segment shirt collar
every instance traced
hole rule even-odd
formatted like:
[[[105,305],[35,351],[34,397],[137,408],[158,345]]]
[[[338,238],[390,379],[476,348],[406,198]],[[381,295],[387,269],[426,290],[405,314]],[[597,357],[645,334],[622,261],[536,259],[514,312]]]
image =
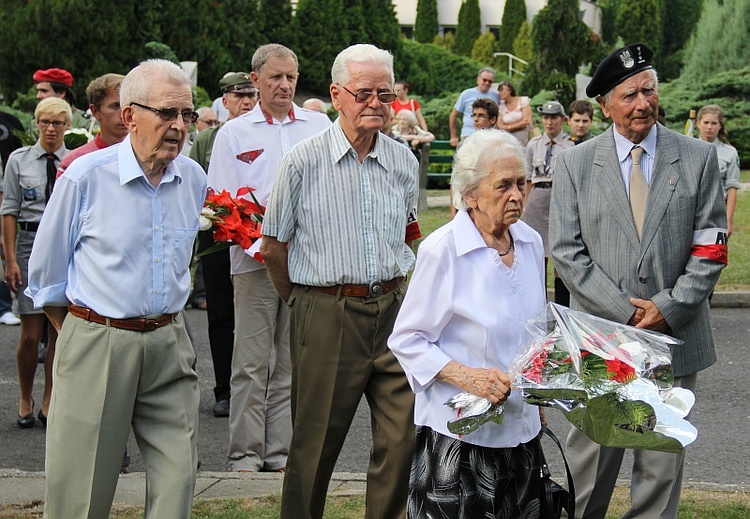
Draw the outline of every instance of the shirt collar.
[[[461,256],[477,249],[486,249],[488,247],[474,223],[467,210],[459,210],[453,220],[454,230],[454,237],[457,256]],[[514,242],[534,242],[534,236],[529,227],[521,222],[518,222],[511,225],[509,229],[513,238]]]
[[[561,144],[564,140],[568,139],[567,135],[564,131],[560,131],[556,136],[554,139],[550,139],[549,135],[545,132],[543,135],[543,142],[544,142],[546,146],[550,141],[555,141],[553,142],[557,145]]]
[[[263,120],[268,124],[274,125],[277,122],[270,113],[264,110],[260,100],[256,105],[252,112],[257,112],[256,117],[252,118],[256,122]],[[298,119],[301,120],[305,120],[308,118],[304,115],[297,112],[302,112],[302,110],[295,111],[296,104],[292,103],[290,110],[286,118],[279,124],[283,124],[287,122],[294,122]]]
[[[358,155],[347,138],[340,124],[340,118],[336,118],[331,127],[331,138],[332,156],[334,163],[338,162],[348,153],[353,153],[355,157]],[[385,155],[383,151],[384,141],[387,137],[378,132],[375,137],[376,141],[374,146],[367,156],[375,159],[383,166],[382,158]]]
[[[623,162],[629,156],[631,151],[636,144],[630,141],[625,137],[620,134],[617,130],[616,125],[613,125],[613,131],[619,162]],[[636,146],[641,146],[649,157],[654,158],[657,144],[657,124],[654,124],[645,139]]]
[[[34,155],[38,158],[45,158],[45,156],[48,152],[43,148],[39,140],[33,146],[34,151]],[[63,142],[62,146],[53,152],[57,159],[60,159],[66,148]]]
[[[148,182],[144,172],[134,153],[132,146],[130,133],[122,142],[118,149],[118,154],[119,176],[121,185],[125,185],[135,179],[141,177]],[[173,181],[176,179],[181,182],[182,178],[178,167],[174,162],[179,158],[179,154],[167,167],[165,172],[159,184]]]

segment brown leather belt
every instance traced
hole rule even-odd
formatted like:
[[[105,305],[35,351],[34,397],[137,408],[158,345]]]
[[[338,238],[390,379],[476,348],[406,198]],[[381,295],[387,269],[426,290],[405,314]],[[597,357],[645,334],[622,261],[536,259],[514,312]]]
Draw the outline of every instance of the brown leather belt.
[[[341,294],[341,296],[362,298],[371,297],[378,297],[394,290],[404,281],[404,277],[403,276],[382,282],[378,281],[368,284],[350,284],[327,286],[310,286],[309,288],[329,294],[336,295]]]
[[[68,306],[68,310],[71,314],[84,320],[120,329],[132,331],[147,332],[152,331],[172,323],[179,313],[161,315],[154,318],[138,318],[118,319],[105,317],[88,308],[72,304]]]

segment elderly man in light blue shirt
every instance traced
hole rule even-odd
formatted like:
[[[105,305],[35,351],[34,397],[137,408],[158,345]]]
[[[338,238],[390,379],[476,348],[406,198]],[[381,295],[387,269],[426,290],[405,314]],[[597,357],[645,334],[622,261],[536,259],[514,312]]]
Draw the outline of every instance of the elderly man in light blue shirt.
[[[55,390],[51,402],[47,440],[45,518],[108,517],[131,424],[143,456],[147,480],[146,517],[190,518],[197,466],[198,378],[192,367],[195,357],[180,311],[186,303],[190,287],[189,262],[206,189],[205,175],[196,163],[179,154],[191,123],[196,119],[188,77],[179,67],[164,60],[148,60],[132,70],[121,84],[122,117],[130,133],[122,143],[79,158],[58,181],[41,223],[30,261],[28,293],[60,332],[59,347],[54,369]]]

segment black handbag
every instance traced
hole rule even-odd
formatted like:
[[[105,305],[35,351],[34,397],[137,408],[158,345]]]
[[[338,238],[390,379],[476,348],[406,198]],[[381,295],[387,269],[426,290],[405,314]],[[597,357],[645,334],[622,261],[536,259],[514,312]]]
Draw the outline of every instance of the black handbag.
[[[552,479],[544,455],[540,445],[541,457],[541,483],[540,506],[541,510],[540,519],[559,519],[564,508],[567,512],[569,518],[575,518],[575,492],[573,479],[566,460],[561,443],[551,430],[544,426],[540,429],[559,447],[566,470],[568,491]]]

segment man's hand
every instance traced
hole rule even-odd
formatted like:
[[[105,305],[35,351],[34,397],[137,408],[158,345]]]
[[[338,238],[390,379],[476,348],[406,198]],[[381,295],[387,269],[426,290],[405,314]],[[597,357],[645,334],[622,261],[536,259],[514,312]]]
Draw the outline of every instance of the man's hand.
[[[647,329],[663,333],[669,333],[671,330],[669,325],[657,307],[652,301],[635,298],[631,298],[630,302],[636,309],[628,324],[641,328]]]
[[[275,237],[269,236],[264,236],[261,245],[260,252],[265,262],[268,274],[275,288],[281,299],[288,303],[292,290],[292,284],[289,276],[288,267],[288,257],[287,244],[279,241]]]
[[[20,268],[16,261],[8,261],[6,264],[5,276],[5,280],[7,285],[10,290],[16,293],[20,290],[23,285]]]

